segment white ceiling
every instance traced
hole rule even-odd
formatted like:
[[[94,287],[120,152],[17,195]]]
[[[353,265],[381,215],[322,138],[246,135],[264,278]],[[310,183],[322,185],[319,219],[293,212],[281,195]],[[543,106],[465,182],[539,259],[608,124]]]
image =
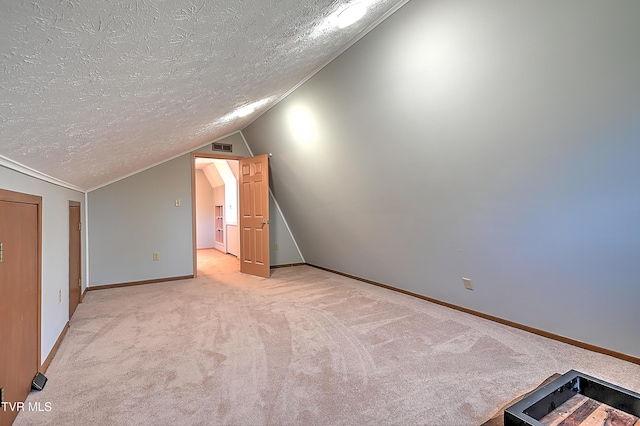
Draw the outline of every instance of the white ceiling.
[[[343,9],[348,0],[91,0],[0,0],[0,157],[84,190],[94,188],[201,146],[212,140],[241,129],[271,106],[281,97],[333,58],[359,37],[408,0],[361,0],[369,5],[369,12],[363,20],[345,29],[326,24],[326,19]],[[269,102],[249,116],[237,117],[232,114],[238,107],[266,98]]]

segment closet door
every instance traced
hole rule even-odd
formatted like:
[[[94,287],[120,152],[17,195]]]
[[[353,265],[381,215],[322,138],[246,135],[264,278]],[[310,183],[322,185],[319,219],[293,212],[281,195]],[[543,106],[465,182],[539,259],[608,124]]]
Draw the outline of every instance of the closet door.
[[[2,388],[2,401],[14,404],[25,400],[30,391],[32,381],[39,369],[39,210],[40,205],[17,201],[6,201],[7,194],[14,194],[7,191],[0,191],[0,349],[0,388]],[[10,425],[18,414],[18,410],[5,403],[5,409],[0,411],[0,425]]]

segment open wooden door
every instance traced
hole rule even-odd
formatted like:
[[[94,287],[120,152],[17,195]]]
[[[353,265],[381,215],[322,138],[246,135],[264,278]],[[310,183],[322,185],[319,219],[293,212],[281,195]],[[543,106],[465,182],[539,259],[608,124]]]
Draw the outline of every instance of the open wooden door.
[[[240,227],[241,231],[240,240],[240,272],[269,278],[270,273],[269,212],[268,156],[267,154],[240,160]]]

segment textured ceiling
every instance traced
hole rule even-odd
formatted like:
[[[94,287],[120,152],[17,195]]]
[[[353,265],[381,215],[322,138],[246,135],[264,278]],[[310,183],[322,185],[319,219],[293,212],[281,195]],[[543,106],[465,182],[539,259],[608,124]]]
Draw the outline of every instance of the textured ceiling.
[[[112,0],[0,0],[0,156],[81,189],[91,189],[201,146],[209,141],[241,129],[281,97],[341,51],[356,37],[389,14],[407,0],[363,0],[370,10],[363,20],[343,30],[329,24],[325,21],[347,5],[348,0]],[[249,116],[237,117],[232,114],[238,107],[263,99],[269,101]]]

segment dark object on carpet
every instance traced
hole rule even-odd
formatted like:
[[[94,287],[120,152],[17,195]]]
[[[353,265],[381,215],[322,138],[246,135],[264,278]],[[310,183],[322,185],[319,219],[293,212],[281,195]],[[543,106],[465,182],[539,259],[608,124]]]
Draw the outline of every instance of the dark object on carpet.
[[[480,426],[504,426],[504,410],[518,402],[531,394],[561,376],[560,374],[556,373],[549,377],[545,380],[538,386],[534,389],[520,396],[509,402],[499,409],[493,417],[489,420]]]
[[[613,420],[617,420],[619,425],[633,425],[639,420],[640,412],[640,394],[574,370],[571,370],[564,375],[506,409],[504,413],[505,425],[515,426],[534,425],[609,425],[613,426]]]
[[[37,390],[39,391],[43,389],[46,384],[47,380],[47,379],[42,373],[38,372],[34,378],[32,382],[32,388],[33,390]]]

